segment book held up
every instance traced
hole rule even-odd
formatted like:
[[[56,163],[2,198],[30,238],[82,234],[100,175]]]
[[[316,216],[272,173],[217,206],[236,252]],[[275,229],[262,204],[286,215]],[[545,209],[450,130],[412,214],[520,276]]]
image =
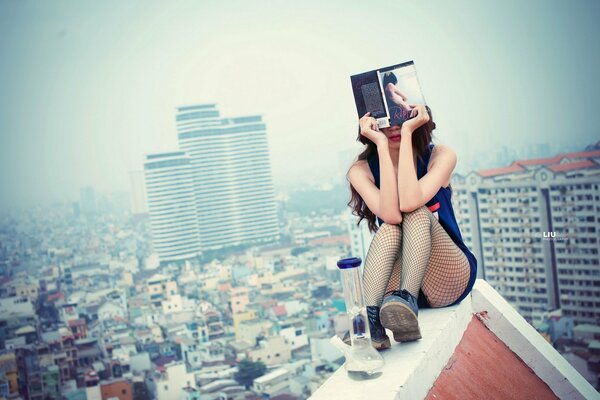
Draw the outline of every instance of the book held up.
[[[351,76],[352,88],[359,118],[363,116],[368,112],[377,120],[379,128],[384,128],[394,125],[398,125],[411,118],[411,112],[415,105],[426,105],[421,89],[413,60],[402,63],[358,74]]]

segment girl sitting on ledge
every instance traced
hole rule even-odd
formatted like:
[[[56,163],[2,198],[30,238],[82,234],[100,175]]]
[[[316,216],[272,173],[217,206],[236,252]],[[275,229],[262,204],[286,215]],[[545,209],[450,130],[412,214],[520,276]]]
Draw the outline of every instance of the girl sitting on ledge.
[[[390,341],[384,328],[391,330],[397,342],[413,341],[421,338],[418,320],[419,307],[444,307],[458,303],[470,293],[476,278],[477,263],[474,256],[464,243],[452,209],[450,178],[456,164],[456,153],[447,145],[435,145],[431,142],[434,125],[429,107],[411,104],[410,120],[379,130],[376,121],[368,113],[359,120],[360,129],[358,140],[367,146],[347,173],[352,196],[348,204],[359,218],[358,224],[366,218],[370,230],[376,233],[372,241],[364,264],[363,285],[371,336],[375,349],[390,348]]]

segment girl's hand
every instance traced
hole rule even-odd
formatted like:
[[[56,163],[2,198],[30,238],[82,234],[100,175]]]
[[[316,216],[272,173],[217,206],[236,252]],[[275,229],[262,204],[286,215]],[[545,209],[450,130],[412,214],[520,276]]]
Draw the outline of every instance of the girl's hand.
[[[421,105],[409,104],[413,108],[410,114],[411,118],[403,123],[401,128],[403,132],[408,132],[413,133],[417,129],[426,123],[430,121],[430,117],[426,109],[425,105]]]
[[[379,131],[378,125],[376,119],[370,116],[370,111],[363,116],[363,117],[359,119],[360,131],[362,136],[366,137],[378,146],[382,144],[387,145],[387,138],[384,133]]]

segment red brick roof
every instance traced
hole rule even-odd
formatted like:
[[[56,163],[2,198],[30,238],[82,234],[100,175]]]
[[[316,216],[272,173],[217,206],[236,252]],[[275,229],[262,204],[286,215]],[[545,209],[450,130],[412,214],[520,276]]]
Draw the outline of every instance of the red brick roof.
[[[342,243],[348,245],[350,244],[350,237],[347,235],[338,235],[340,236],[336,236],[320,238],[310,240],[308,243],[311,246],[316,245],[329,244],[333,244]]]
[[[477,172],[480,176],[485,177],[489,177],[499,175],[501,175],[524,171],[524,168],[517,164],[514,164],[509,166],[478,171]]]
[[[593,150],[591,151],[585,151],[568,153],[564,154],[565,157],[572,158],[593,158],[600,157],[600,150]]]
[[[545,165],[558,163],[563,157],[563,155],[558,155],[554,157],[542,158],[533,159],[521,160],[517,160],[513,162],[513,165],[516,164],[523,166],[538,165]]]
[[[276,306],[275,305],[272,309],[274,315],[278,317],[281,316],[285,316],[287,315],[287,311],[285,307],[286,306],[280,305]]]
[[[521,160],[516,160],[509,166],[477,171],[478,174],[483,177],[489,177],[514,173],[524,171],[524,166],[544,165],[554,172],[559,172],[578,169],[586,168],[598,165],[591,160],[587,160],[567,163],[563,164],[557,164],[564,158],[571,159],[592,158],[600,157],[600,150],[595,150],[591,151],[586,151],[566,153],[552,157]]]
[[[488,399],[502,400],[525,399],[553,400],[558,398],[544,381],[540,379],[532,369],[528,366],[477,318],[473,317],[454,353],[427,395],[426,400],[440,399],[455,400]]]
[[[76,320],[69,320],[68,323],[70,327],[83,326],[87,325],[84,319],[78,319]]]
[[[599,165],[591,160],[582,160],[584,161],[573,162],[550,166],[547,168],[555,172],[562,172],[572,170],[583,169]]]
[[[64,295],[62,292],[58,292],[58,293],[49,294],[47,298],[48,301],[52,301],[60,299],[64,300]]]
[[[229,283],[222,283],[218,285],[218,290],[221,292],[225,292],[231,290],[231,284]]]

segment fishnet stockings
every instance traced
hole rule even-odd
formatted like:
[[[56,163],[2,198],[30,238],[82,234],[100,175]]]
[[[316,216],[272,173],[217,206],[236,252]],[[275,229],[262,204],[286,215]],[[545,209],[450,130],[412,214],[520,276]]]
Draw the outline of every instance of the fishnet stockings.
[[[382,225],[375,235],[365,261],[363,281],[367,305],[381,306],[385,293],[399,288],[407,290],[416,296],[421,288],[430,306],[435,307],[443,307],[453,303],[464,291],[470,278],[470,269],[468,260],[464,254],[451,239],[439,222],[427,208],[424,206],[409,213],[403,213],[403,221],[401,225]],[[388,282],[384,290],[383,282]]]
[[[363,276],[363,283],[366,306],[381,306],[386,289],[386,286],[391,274],[394,263],[398,258],[400,253],[402,232],[400,225],[383,224],[377,231],[370,245],[364,265]]]

